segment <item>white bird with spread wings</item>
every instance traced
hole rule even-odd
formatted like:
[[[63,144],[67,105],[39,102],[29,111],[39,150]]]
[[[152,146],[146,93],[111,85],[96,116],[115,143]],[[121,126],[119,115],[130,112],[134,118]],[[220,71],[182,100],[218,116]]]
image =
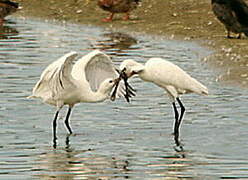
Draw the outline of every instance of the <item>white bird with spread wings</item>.
[[[40,79],[37,83],[33,89],[33,94],[27,98],[41,98],[44,102],[57,107],[57,110],[53,122],[53,128],[54,142],[56,139],[56,128],[57,124],[56,122],[59,112],[64,105],[68,105],[69,106],[67,114],[65,120],[65,124],[70,134],[73,134],[69,124],[69,118],[73,107],[76,103],[85,102],[91,103],[96,102],[101,102],[109,98],[109,96],[114,86],[119,83],[121,79],[114,66],[110,58],[106,55],[98,50],[95,50],[90,53],[77,60],[78,53],[72,52],[66,54],[51,64],[45,69],[41,75]],[[119,96],[125,96],[125,87],[123,82],[121,81],[119,87],[118,85],[117,94]]]

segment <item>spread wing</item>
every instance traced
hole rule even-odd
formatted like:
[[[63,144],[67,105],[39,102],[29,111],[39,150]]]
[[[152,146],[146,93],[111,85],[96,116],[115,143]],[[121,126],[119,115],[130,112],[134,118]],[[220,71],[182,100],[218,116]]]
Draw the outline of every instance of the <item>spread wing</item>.
[[[119,77],[119,74],[118,74],[112,61],[109,56],[97,50],[92,52],[92,55],[90,59],[85,67],[85,72],[86,80],[89,82],[91,89],[96,92],[102,82],[106,79],[109,78],[113,78],[115,79]],[[123,96],[124,92],[124,83],[121,81],[117,91],[117,96]]]
[[[45,101],[48,99],[55,99],[61,95],[64,91],[66,88],[70,87],[70,88],[75,86],[73,82],[73,77],[72,79],[71,73],[73,65],[73,63],[76,58],[78,54],[75,52],[71,52],[66,54],[51,64],[45,69],[41,75],[40,79],[37,83],[33,89],[33,95],[30,97],[37,97],[41,98]]]
[[[91,90],[93,91],[97,91],[100,85],[105,79],[110,78],[114,78],[112,79],[118,78],[119,74],[116,71],[114,65],[109,56],[98,50],[95,50],[80,58],[73,67],[72,74],[75,79],[79,79],[85,82],[86,81],[89,85]],[[118,96],[123,96],[124,92],[124,83],[120,81],[120,85],[118,89]]]
[[[116,74],[114,66],[110,58],[104,54],[100,53],[97,53],[89,60],[85,68],[85,74],[86,80],[89,82],[91,89],[96,92],[102,82],[106,79],[109,78],[117,78],[117,74]]]

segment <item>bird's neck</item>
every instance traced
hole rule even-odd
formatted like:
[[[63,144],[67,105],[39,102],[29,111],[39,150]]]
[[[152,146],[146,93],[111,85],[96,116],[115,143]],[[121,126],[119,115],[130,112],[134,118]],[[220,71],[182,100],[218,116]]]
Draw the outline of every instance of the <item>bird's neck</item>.
[[[147,74],[145,70],[145,66],[144,65],[139,63],[140,64],[136,64],[138,65],[134,67],[133,70],[133,71],[137,73],[140,78],[145,81],[148,81],[146,75]]]
[[[131,70],[132,68],[132,70],[135,74],[139,74],[144,70],[145,66],[143,64],[136,62],[137,63],[133,66],[132,66]]]

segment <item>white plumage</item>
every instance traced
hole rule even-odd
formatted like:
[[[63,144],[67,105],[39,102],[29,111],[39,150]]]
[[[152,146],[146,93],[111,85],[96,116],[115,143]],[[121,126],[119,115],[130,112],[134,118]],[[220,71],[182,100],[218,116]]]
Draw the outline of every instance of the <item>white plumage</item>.
[[[125,73],[128,78],[136,74],[144,81],[151,82],[155,84],[164,89],[172,100],[172,102],[175,114],[175,124],[174,129],[175,139],[178,144],[179,128],[185,109],[182,103],[179,98],[180,94],[192,93],[196,93],[202,95],[208,95],[208,89],[202,84],[188,74],[176,65],[170,62],[160,58],[151,58],[144,65],[135,61],[131,59],[126,60],[121,63],[120,68],[121,70],[125,69]],[[181,110],[180,118],[175,103],[176,101],[179,103]]]
[[[77,103],[84,102],[100,102],[106,100],[109,96],[114,86],[119,80],[118,75],[112,62],[110,58],[102,52],[95,50],[88,54],[77,60],[78,53],[72,52],[66,54],[51,64],[45,69],[41,75],[40,79],[37,83],[33,89],[33,94],[28,98],[40,98],[46,103],[56,106],[57,110],[54,118],[53,123],[54,140],[56,140],[56,120],[58,116],[60,110],[64,105],[68,105],[69,107],[67,115],[66,114],[65,124],[69,132],[72,133],[71,129],[69,125],[69,118],[71,111],[72,107]],[[118,95],[124,94],[124,84],[120,82],[120,86],[118,89]]]

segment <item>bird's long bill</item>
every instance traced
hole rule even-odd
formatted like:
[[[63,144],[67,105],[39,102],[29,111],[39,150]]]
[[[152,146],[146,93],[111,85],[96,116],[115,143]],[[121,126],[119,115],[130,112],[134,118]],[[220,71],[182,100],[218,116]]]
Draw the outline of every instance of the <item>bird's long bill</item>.
[[[115,83],[114,90],[111,95],[110,98],[113,102],[116,98],[116,95],[119,84],[119,83],[121,80],[120,76],[118,79],[117,77],[117,82]]]
[[[123,69],[122,71],[117,73],[119,73],[118,81],[115,85],[114,91],[113,92],[110,98],[113,102],[116,98],[116,95],[119,84],[119,83],[123,78],[125,87],[125,92],[124,96],[127,102],[130,102],[130,99],[128,99],[134,96],[135,96],[135,91],[128,82],[128,80],[127,82],[128,78],[125,72],[124,71]]]

